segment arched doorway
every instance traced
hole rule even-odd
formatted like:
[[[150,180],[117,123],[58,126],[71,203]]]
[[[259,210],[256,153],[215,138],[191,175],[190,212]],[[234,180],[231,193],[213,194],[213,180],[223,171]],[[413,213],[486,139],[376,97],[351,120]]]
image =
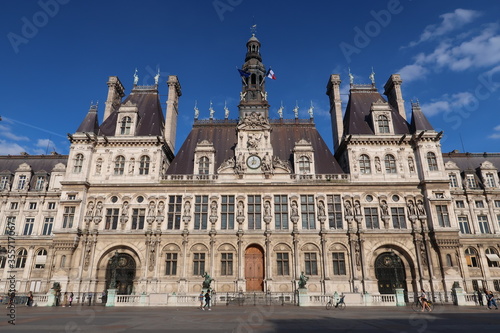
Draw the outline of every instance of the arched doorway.
[[[113,266],[116,265],[116,271],[115,275],[117,294],[120,295],[129,295],[133,292],[134,286],[134,282],[136,271],[136,264],[134,259],[129,254],[123,253],[116,253],[117,258],[115,259],[111,258],[107,264],[106,275],[106,289],[110,289],[110,285],[113,273]],[[112,264],[114,260],[116,260],[116,264]]]
[[[246,291],[264,291],[264,254],[262,248],[256,245],[251,245],[246,249],[245,254],[245,271],[246,287]]]
[[[386,252],[381,254],[376,258],[375,263],[375,274],[378,281],[378,289],[381,294],[394,294],[396,288],[402,288],[406,290],[406,276],[404,266],[402,261],[400,257],[393,252]]]

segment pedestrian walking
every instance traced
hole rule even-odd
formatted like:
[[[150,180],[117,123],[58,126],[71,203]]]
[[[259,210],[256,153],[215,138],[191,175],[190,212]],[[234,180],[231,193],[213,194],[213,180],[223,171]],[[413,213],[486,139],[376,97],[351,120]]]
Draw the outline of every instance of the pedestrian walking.
[[[211,311],[210,305],[211,295],[210,297],[210,292],[208,289],[204,296],[205,298],[205,306],[204,304],[203,309],[204,311],[206,307],[207,308],[209,312],[210,311]]]
[[[479,288],[477,291],[477,296],[478,302],[480,306],[484,306],[482,293],[481,292]]]
[[[73,292],[70,292],[69,299],[69,307],[73,306],[72,305],[73,300],[74,296]]]
[[[15,294],[15,292],[14,291],[9,294],[9,301],[7,307],[8,308],[14,306]]]
[[[63,302],[62,307],[66,307],[68,304],[68,294],[66,291],[63,296]]]
[[[488,309],[491,309],[492,306],[495,306],[495,309],[498,310],[498,307],[496,301],[492,292],[493,291],[489,291],[486,296],[488,303],[487,305]]]
[[[28,294],[27,305],[29,307],[31,307],[33,304],[33,294],[31,290]]]
[[[203,291],[201,291],[199,296],[200,306],[199,308],[203,310],[204,300],[204,295]]]

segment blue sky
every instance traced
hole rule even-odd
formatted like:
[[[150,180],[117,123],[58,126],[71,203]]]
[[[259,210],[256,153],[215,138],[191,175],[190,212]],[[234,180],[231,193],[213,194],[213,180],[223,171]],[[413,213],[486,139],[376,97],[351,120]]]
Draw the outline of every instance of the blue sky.
[[[313,102],[315,122],[325,141],[333,147],[326,85],[330,74],[341,74],[343,98],[346,102],[349,85],[349,67],[356,83],[367,84],[373,67],[378,90],[383,93],[383,86],[391,74],[400,73],[403,80],[403,92],[408,113],[411,100],[417,100],[437,131],[444,131],[442,151],[499,152],[500,132],[499,106],[500,84],[500,1],[418,1],[414,0],[362,1],[265,1],[258,0],[154,1],[25,0],[4,2],[0,14],[0,34],[1,38],[0,69],[2,100],[0,111],[0,154],[45,154],[55,150],[66,155],[70,146],[65,133],[74,133],[85,116],[92,101],[99,101],[99,116],[102,121],[108,76],[118,76],[129,93],[132,86],[134,70],[138,68],[139,84],[152,84],[156,70],[161,70],[160,89],[163,107],[167,97],[166,75],[178,75],[182,88],[176,147],[178,149],[191,129],[196,101],[202,118],[208,118],[211,100],[216,111],[215,118],[223,118],[225,101],[231,111],[229,118],[236,118],[241,81],[236,70],[244,61],[246,40],[251,36],[250,27],[256,23],[264,64],[273,68],[278,80],[266,84],[271,118],[278,118],[277,110],[282,102],[285,107],[284,118],[293,118],[293,107],[298,104],[300,118],[309,118],[307,110]]]

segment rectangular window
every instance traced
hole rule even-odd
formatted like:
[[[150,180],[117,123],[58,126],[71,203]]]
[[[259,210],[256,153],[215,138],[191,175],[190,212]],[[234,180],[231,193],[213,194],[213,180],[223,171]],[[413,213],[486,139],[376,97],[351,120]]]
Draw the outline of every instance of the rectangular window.
[[[500,200],[495,200],[494,203],[495,208],[500,208]]]
[[[477,183],[474,176],[475,175],[469,174],[466,176],[467,182],[468,189],[469,188],[473,189],[477,188]]]
[[[16,217],[14,216],[8,216],[6,220],[5,235],[13,235],[15,232],[15,225]]]
[[[25,223],[23,234],[24,235],[31,235],[33,230],[34,222],[34,218],[26,218]]]
[[[118,228],[119,210],[120,209],[116,208],[114,209],[108,209],[106,210],[106,214],[105,229],[108,230],[112,229],[115,230]]]
[[[24,189],[24,188],[26,184],[26,176],[24,175],[23,175],[19,176],[18,186],[17,189],[20,190]]]
[[[42,230],[42,235],[46,235],[47,236],[51,234],[52,232],[52,230],[54,219],[53,217],[47,217],[44,219],[43,232]]]
[[[36,183],[35,188],[36,191],[40,191],[44,189],[45,179],[46,178],[42,176],[38,176],[37,179]]]
[[[343,227],[341,201],[340,195],[327,195],[328,216],[329,224],[329,228],[332,229],[343,229]]]
[[[226,230],[230,230],[234,229],[235,211],[235,199],[234,195],[222,195],[221,198],[221,229]]]
[[[458,188],[458,182],[456,174],[452,173],[450,173],[449,176],[450,187],[453,188]]]
[[[181,220],[182,197],[182,196],[178,195],[176,196],[169,196],[168,210],[167,223],[167,229],[170,230],[180,230]]]
[[[305,274],[308,275],[318,275],[317,262],[317,258],[316,253],[304,253],[305,263]]]
[[[436,208],[438,220],[438,223],[440,227],[451,227],[449,217],[448,210],[446,205],[437,205]]]
[[[499,226],[500,229],[500,214],[497,215],[497,219]]]
[[[275,255],[277,255],[277,275],[280,276],[289,275],[289,253],[279,253],[279,252]]]
[[[134,230],[140,230],[144,229],[144,223],[145,219],[146,211],[145,209],[133,209],[132,218],[132,225],[131,229]]]
[[[10,207],[11,210],[17,210],[18,208],[18,202],[11,202]]]
[[[405,229],[407,228],[405,216],[405,212],[403,207],[392,207],[391,210],[392,219],[393,223],[393,227],[396,229]]]
[[[475,203],[476,208],[484,208],[484,202],[481,200],[476,200]]]
[[[477,216],[480,232],[484,234],[489,234],[490,232],[490,230],[487,217],[486,215],[480,215],[478,216]]]
[[[366,207],[368,208],[364,208],[366,227],[368,229],[378,229],[380,228],[379,223],[378,208],[374,207]]]
[[[301,198],[301,209],[302,225],[302,229],[316,229],[315,224],[315,215],[314,200],[314,196],[312,195],[301,195],[300,200]]]
[[[458,216],[458,219],[460,231],[463,234],[470,234],[471,232],[467,216]]]
[[[47,205],[48,210],[55,210],[56,206],[56,203],[54,202],[48,202],[48,207]]]
[[[207,194],[202,196],[195,196],[195,201],[194,224],[194,229],[197,230],[206,230],[207,228],[208,214],[208,198]]]
[[[487,187],[495,187],[495,183],[494,176],[492,173],[487,173],[486,176],[486,183]]]
[[[342,252],[334,252],[333,254],[332,252],[333,262],[333,274],[336,275],[346,275],[346,273],[345,254]]]
[[[35,202],[30,202],[29,205],[29,210],[35,210],[37,207],[37,203]]]
[[[287,195],[274,195],[274,208],[275,230],[287,230],[288,228],[289,215],[288,208],[288,199]]]
[[[174,276],[176,275],[177,267],[177,258],[178,254],[176,253],[166,253],[166,275]]]
[[[261,229],[262,214],[261,211],[261,196],[259,195],[249,195],[247,199],[248,201],[248,212],[247,210],[248,218],[248,229],[251,230],[257,230]]]
[[[72,194],[68,195],[68,200],[76,200],[76,195]]]
[[[456,203],[456,207],[459,208],[465,208],[465,205],[463,200],[457,200]]]
[[[70,206],[64,208],[63,221],[63,228],[72,228],[73,226],[73,224],[75,212],[76,207],[72,206]]]
[[[226,276],[233,275],[233,253],[221,253],[221,275]]]
[[[10,176],[2,176],[0,179],[0,191],[3,190],[8,189],[9,182]]]
[[[194,253],[193,256],[193,275],[196,276],[200,276],[204,274],[205,270],[205,253]]]
[[[494,290],[496,291],[500,291],[500,280],[493,280]]]

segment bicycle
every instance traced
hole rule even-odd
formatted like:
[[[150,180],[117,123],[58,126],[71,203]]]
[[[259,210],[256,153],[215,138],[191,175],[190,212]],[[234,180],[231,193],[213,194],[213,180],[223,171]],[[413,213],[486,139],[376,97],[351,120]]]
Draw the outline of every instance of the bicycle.
[[[422,312],[422,310],[423,306],[421,301],[420,298],[417,298],[415,302],[413,302],[411,306],[413,311],[418,312]],[[430,312],[434,310],[434,305],[432,301],[428,300],[426,301],[428,306],[424,310]]]
[[[330,297],[330,299],[327,303],[326,305],[326,309],[329,310],[333,308],[337,308],[341,310],[344,310],[346,307],[346,305],[344,301],[345,295],[342,295],[335,305],[333,303],[333,297]]]

